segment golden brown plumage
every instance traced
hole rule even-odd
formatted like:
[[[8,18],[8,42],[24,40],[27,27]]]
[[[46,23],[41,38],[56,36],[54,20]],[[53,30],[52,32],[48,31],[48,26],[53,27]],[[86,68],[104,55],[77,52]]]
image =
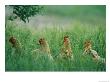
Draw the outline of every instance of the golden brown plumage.
[[[92,49],[92,44],[90,40],[88,40],[84,42],[84,53],[82,54],[88,54],[92,55],[93,60],[100,62],[105,63],[105,59],[100,57],[96,51]]]
[[[21,44],[16,38],[12,36],[12,37],[9,38],[9,42],[10,42],[13,48],[21,48]]]
[[[15,53],[17,53],[21,54],[22,50],[21,52],[22,49],[22,46],[20,42],[18,41],[20,40],[18,40],[13,36],[9,38],[9,42],[11,46]]]
[[[61,53],[60,54],[62,58],[73,58],[72,52],[71,45],[69,38],[69,36],[64,36],[63,43],[63,47],[61,49]]]
[[[40,38],[39,41],[39,49],[33,50],[33,52],[37,52],[36,51],[41,53],[48,54],[49,58],[52,59],[54,58],[51,56],[49,45],[47,41],[43,38]]]

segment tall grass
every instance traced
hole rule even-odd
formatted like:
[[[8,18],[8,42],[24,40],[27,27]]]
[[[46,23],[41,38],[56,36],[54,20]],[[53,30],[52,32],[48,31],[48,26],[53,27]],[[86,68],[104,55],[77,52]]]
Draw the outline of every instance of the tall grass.
[[[5,38],[5,70],[8,71],[106,71],[106,66],[102,64],[94,62],[91,57],[90,55],[84,56],[82,55],[83,51],[83,44],[85,40],[91,40],[93,45],[93,49],[94,49],[98,52],[100,56],[105,58],[106,56],[106,40],[106,32],[105,25],[101,24],[85,24],[87,23],[82,24],[81,22],[75,22],[73,25],[72,23],[70,28],[63,28],[54,26],[50,28],[47,27],[40,30],[38,29],[24,27],[20,27],[15,24],[15,23],[8,21],[7,25],[6,23]],[[70,38],[74,60],[65,60],[57,58],[57,57],[59,54],[62,43],[63,37],[64,35],[68,35]],[[49,60],[47,56],[45,54],[41,54],[35,53],[34,55],[31,51],[40,47],[37,44],[37,42],[40,37],[45,37],[48,42],[50,46],[52,56],[53,56],[54,61]],[[10,36],[14,36],[20,41],[22,45],[22,49],[20,52],[16,52],[16,50],[12,48],[8,40],[9,40]]]

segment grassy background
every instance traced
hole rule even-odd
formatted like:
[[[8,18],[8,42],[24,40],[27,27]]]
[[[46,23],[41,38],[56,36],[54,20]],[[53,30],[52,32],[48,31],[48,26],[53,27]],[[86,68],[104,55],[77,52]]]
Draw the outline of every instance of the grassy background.
[[[57,23],[47,27],[46,25],[46,27],[42,29],[37,29],[40,27],[35,28],[26,26],[23,26],[16,24],[16,21],[7,21],[7,23],[5,29],[5,70],[8,71],[106,71],[106,66],[100,63],[93,62],[91,56],[82,56],[83,50],[83,44],[85,40],[91,40],[93,45],[93,49],[97,51],[101,57],[106,58],[106,32],[105,19],[106,15],[105,10],[105,6],[44,6],[44,12],[43,14],[47,16],[54,16],[59,18],[59,20],[63,18],[70,22],[71,19],[72,23],[66,28],[62,28],[62,26],[57,25]],[[74,60],[65,60],[56,58],[59,54],[63,38],[64,35],[69,35],[72,46],[73,56],[74,56]],[[37,42],[40,37],[45,37],[49,44],[51,49],[51,53],[54,59],[54,61],[50,61],[46,55],[44,54],[32,54],[31,51],[39,47],[37,44]],[[8,40],[9,40],[9,37],[12,36],[12,35],[16,37],[21,43],[23,46],[21,51],[20,52],[16,52],[16,50],[12,48]]]

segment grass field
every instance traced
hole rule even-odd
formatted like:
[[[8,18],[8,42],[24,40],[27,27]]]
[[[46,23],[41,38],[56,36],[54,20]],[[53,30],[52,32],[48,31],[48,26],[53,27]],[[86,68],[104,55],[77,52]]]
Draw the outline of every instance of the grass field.
[[[92,60],[92,57],[88,55],[84,56],[82,55],[84,48],[83,50],[83,45],[85,40],[91,40],[93,45],[93,49],[96,50],[101,57],[106,58],[106,30],[105,19],[106,15],[105,10],[105,6],[57,6],[44,6],[45,8],[45,12],[43,16],[50,16],[50,19],[48,20],[51,20],[51,16],[54,16],[58,18],[54,20],[58,21],[54,23],[55,22],[47,21],[52,24],[50,25],[46,25],[47,23],[44,25],[42,29],[40,29],[39,25],[36,29],[32,24],[32,26],[24,25],[26,24],[21,25],[16,23],[16,21],[7,21],[7,23],[5,29],[5,70],[8,71],[106,71],[106,66],[100,63],[96,63],[96,62]],[[58,59],[57,57],[59,54],[63,39],[64,35],[68,35],[70,38],[74,60],[70,60]],[[47,56],[44,53],[43,55],[39,54],[33,54],[31,51],[38,48],[37,42],[41,37],[45,37],[49,44],[54,61],[49,60]],[[22,45],[22,49],[18,52],[13,48],[11,46],[9,42],[9,40],[10,36],[14,36],[19,40]],[[63,23],[60,21],[64,21],[62,20],[66,20],[66,22],[71,22],[67,27],[65,22]],[[58,24],[58,22],[61,22],[62,24]],[[44,22],[40,22],[41,24]]]

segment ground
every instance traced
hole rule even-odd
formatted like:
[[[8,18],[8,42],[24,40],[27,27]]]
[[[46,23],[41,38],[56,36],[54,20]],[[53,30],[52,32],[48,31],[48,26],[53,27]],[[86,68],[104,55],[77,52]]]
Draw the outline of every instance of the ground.
[[[106,58],[106,28],[105,23],[106,25],[105,18],[105,6],[58,6],[60,7],[55,6],[49,7],[51,6],[45,6],[44,9],[45,13],[42,14],[44,15],[39,15],[30,18],[30,22],[28,23],[24,23],[18,19],[14,21],[9,21],[9,19],[6,23],[5,32],[6,39],[5,37],[5,70],[8,71],[106,71],[106,67],[104,64],[98,63],[92,60],[91,56],[88,55],[84,56],[82,54],[84,50],[84,46],[83,45],[85,40],[91,40],[93,49],[95,49],[101,57]],[[74,58],[74,60],[65,60],[57,58],[60,52],[60,49],[62,45],[63,37],[67,34],[70,38],[72,50]],[[54,61],[50,61],[47,56],[39,54],[32,54],[31,51],[40,47],[37,44],[38,39],[42,37],[45,37],[49,44]],[[14,36],[19,40],[22,45],[23,46],[21,51],[20,52],[16,52],[11,46],[8,40],[10,36]]]

